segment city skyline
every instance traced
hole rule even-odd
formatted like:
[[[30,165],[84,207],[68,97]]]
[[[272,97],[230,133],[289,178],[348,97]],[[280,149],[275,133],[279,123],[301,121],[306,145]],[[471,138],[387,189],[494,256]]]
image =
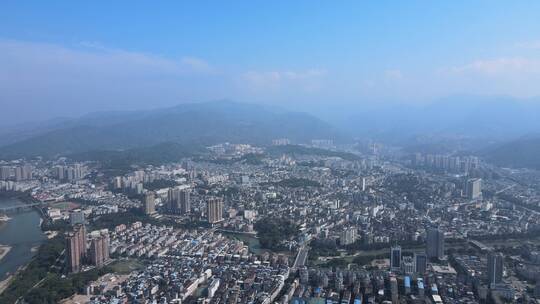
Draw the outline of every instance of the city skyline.
[[[155,304],[540,304],[540,39],[540,2],[466,1],[437,2],[279,1],[83,2],[66,1],[44,2],[24,1],[0,2],[0,170],[0,303],[5,304]]]

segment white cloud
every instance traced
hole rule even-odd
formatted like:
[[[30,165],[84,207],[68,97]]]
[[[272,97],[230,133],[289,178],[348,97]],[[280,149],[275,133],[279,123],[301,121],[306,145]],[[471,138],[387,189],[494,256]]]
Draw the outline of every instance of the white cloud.
[[[540,64],[540,59],[533,57],[526,57],[503,57],[475,60],[466,64],[450,67],[443,68],[437,71],[431,79],[426,79],[426,83],[429,83],[429,87],[437,90],[438,96],[458,94],[491,95],[505,95],[522,98],[528,98],[540,95]]]
[[[216,69],[209,64],[209,63],[202,59],[194,57],[183,57],[180,61],[182,64],[191,67],[193,71],[204,73],[215,73]]]
[[[178,60],[167,58],[153,54],[129,51],[105,46],[99,42],[91,41],[83,41],[78,44],[83,49],[80,51],[84,51],[104,56],[116,57],[116,59],[129,60],[133,62],[158,67],[170,71],[175,71],[179,73],[193,72],[200,73],[215,73],[217,69],[203,59],[190,56],[186,56],[182,57]]]
[[[212,64],[196,56],[180,56],[176,59],[158,55],[108,47],[96,42],[82,42],[71,46],[43,43],[34,43],[0,39],[0,103],[6,118],[15,120],[22,112],[31,119],[45,114],[49,116],[76,115],[97,110],[113,110],[164,107],[187,101],[201,101],[227,98],[242,101],[275,103],[330,102],[390,99],[405,100],[430,99],[453,94],[501,94],[521,97],[540,96],[540,55],[529,52],[528,56],[481,59],[438,70],[428,68],[420,71],[412,68],[406,70],[353,67],[327,70],[316,68],[274,69],[260,70],[255,67],[249,71],[240,66],[228,65],[226,67]]]
[[[517,74],[540,73],[540,60],[528,58],[513,57],[511,58],[499,58],[484,60],[479,60],[460,66],[452,67],[447,69],[443,69],[443,72],[459,74],[471,73],[475,73],[493,76],[500,75],[508,75],[508,73]]]
[[[100,74],[104,77],[114,76],[131,78],[137,76],[153,78],[157,76],[186,76],[204,73],[212,74],[217,70],[207,62],[202,59],[194,57],[182,57],[180,61],[156,55],[107,47],[95,42],[81,42],[75,47],[68,47],[59,45],[43,43],[34,43],[6,40],[0,40],[0,59],[5,68],[11,68],[20,76],[34,76],[34,72],[38,74],[43,73],[43,79],[61,77],[71,73],[84,74],[88,75],[93,73]]]
[[[203,101],[221,99],[234,99],[242,101],[287,102],[313,99],[313,92],[318,92],[325,82],[326,71],[321,69],[259,71],[255,70],[247,71],[239,67],[224,68],[212,65],[200,57],[186,56],[173,59],[163,56],[108,47],[96,42],[81,42],[75,45],[68,46],[46,43],[38,43],[0,39],[0,103],[5,116],[15,121],[22,112],[28,120],[59,116],[72,116],[98,110],[115,110],[152,108],[169,106],[188,101]]]
[[[111,48],[95,43],[86,42],[70,47],[54,44],[25,42],[0,39],[0,102],[5,112],[15,114],[24,112],[30,117],[77,115],[98,110],[114,110],[144,108],[152,108],[172,105],[187,101],[217,99],[227,96],[227,91],[223,86],[224,81],[214,74],[216,69],[202,59],[191,57],[184,57],[178,60],[156,55]]]

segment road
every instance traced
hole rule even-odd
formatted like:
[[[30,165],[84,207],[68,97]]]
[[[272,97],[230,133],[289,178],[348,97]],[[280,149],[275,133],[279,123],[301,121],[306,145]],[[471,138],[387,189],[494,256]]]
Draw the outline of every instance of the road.
[[[299,250],[292,268],[295,269],[297,269],[304,266],[308,256],[309,248],[305,246],[301,246]]]

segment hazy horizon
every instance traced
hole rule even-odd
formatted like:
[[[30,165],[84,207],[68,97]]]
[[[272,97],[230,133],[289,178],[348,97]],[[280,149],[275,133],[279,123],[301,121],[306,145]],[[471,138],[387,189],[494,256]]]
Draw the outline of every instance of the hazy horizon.
[[[53,4],[36,3],[32,5],[0,4],[0,97],[4,114],[2,125],[61,117],[75,117],[98,111],[140,110],[173,106],[183,102],[202,102],[225,99],[243,102],[274,105],[287,109],[310,112],[314,108],[359,107],[393,103],[419,105],[432,103],[450,96],[505,96],[526,100],[540,96],[540,43],[540,28],[535,12],[540,8],[538,3],[516,3],[509,8],[501,2],[460,2],[429,4],[416,1],[404,4],[324,3],[298,2],[292,3],[276,2],[257,5],[246,3],[224,4],[172,4],[158,9],[150,5],[116,2],[105,9],[79,3],[60,2]]]

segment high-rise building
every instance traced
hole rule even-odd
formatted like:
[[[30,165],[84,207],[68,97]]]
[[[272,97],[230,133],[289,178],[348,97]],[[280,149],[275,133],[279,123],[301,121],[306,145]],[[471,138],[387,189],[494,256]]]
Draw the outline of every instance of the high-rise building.
[[[21,168],[23,180],[31,180],[32,178],[33,173],[32,170],[33,170],[32,166],[26,164],[21,167]]]
[[[20,181],[24,180],[23,172],[23,168],[19,166],[18,166],[16,167],[15,168],[15,179],[16,181]]]
[[[143,193],[144,189],[144,187],[143,183],[139,182],[140,183],[136,183],[134,188],[135,192],[135,193],[139,195]]]
[[[92,236],[90,250],[90,259],[93,265],[97,267],[103,266],[109,259],[109,248],[110,244],[109,235],[107,230],[103,230],[97,231],[92,232]]]
[[[54,168],[54,175],[55,175],[57,179],[61,181],[65,179],[65,170],[63,166],[57,166],[55,167]]]
[[[167,207],[168,211],[175,214],[187,214],[191,212],[190,193],[188,189],[174,188],[168,189]]]
[[[344,286],[343,282],[344,284],[343,276],[342,272],[338,272],[337,274],[336,272],[335,283],[335,288],[337,292],[343,291]]]
[[[156,212],[155,207],[155,196],[154,192],[150,191],[147,191],[144,196],[143,203],[144,213],[148,215],[154,214]]]
[[[397,278],[395,276],[391,276],[390,279],[390,289],[392,304],[398,304],[399,299],[398,286]]]
[[[340,235],[340,239],[339,240],[341,245],[348,245],[353,244],[356,240],[356,231],[357,231],[356,227],[350,227],[343,230]]]
[[[102,230],[101,232],[101,236],[103,240],[102,245],[102,254],[104,262],[107,262],[110,258],[110,237],[108,231],[109,230]]]
[[[481,188],[482,180],[478,178],[472,178],[474,179],[469,179],[467,180],[465,190],[467,198],[472,199],[477,199],[481,197],[482,193]]]
[[[73,232],[66,233],[66,254],[67,264],[70,272],[76,273],[80,271],[81,255],[79,245],[79,239],[77,235]]]
[[[87,255],[87,232],[86,227],[84,224],[80,224],[76,226],[77,228],[78,226],[77,231],[79,235],[79,242],[81,250],[81,255],[82,257],[86,257]]]
[[[79,224],[74,227],[73,232],[66,233],[66,255],[68,267],[70,272],[79,272],[82,259],[86,256],[86,236],[86,226]]]
[[[361,187],[362,191],[366,191],[367,185],[367,179],[364,177],[362,177],[361,180]]]
[[[179,198],[179,189],[177,188],[169,188],[167,194],[167,211],[171,213],[176,213],[176,205]]]
[[[503,272],[503,262],[504,256],[500,253],[489,252],[488,255],[487,263],[488,281],[490,285],[493,284],[498,284],[502,282]]]
[[[21,165],[23,166],[18,166],[14,168],[15,179],[16,181],[31,180],[32,178],[32,167],[29,165]]]
[[[427,245],[426,252],[429,259],[433,258],[442,259],[444,255],[444,233],[440,229],[431,227],[427,229]]]
[[[409,256],[405,256],[402,260],[402,271],[407,275],[412,275],[415,271],[415,260],[413,257]]]
[[[391,256],[391,270],[397,271],[395,270],[400,270],[401,266],[401,247],[399,246],[394,246],[392,247],[391,248],[391,253],[390,258]]]
[[[77,176],[77,171],[72,167],[67,167],[65,171],[65,178],[69,181],[74,181],[78,179]]]
[[[103,258],[103,239],[100,235],[99,237],[93,238],[92,237],[90,248],[90,258],[94,266],[99,267],[103,266],[104,261]]]
[[[279,139],[273,139],[272,141],[272,145],[275,146],[289,145],[291,143],[289,139],[285,138],[281,138]]]
[[[315,147],[322,148],[331,148],[335,145],[334,144],[333,140],[329,139],[312,139],[311,141],[311,145]]]
[[[223,200],[220,198],[213,197],[215,198],[209,198],[207,202],[207,218],[208,222],[212,224],[217,223],[223,220]]]
[[[426,272],[427,268],[427,255],[424,253],[416,253],[414,254],[415,268],[415,272],[419,274],[423,274]]]
[[[122,189],[123,185],[123,181],[122,176],[116,176],[113,180],[113,188],[116,189]]]
[[[74,180],[78,180],[83,178],[84,177],[84,173],[85,169],[81,164],[74,164],[73,166],[74,176]]]
[[[180,192],[179,201],[180,199],[179,205],[181,214],[189,214],[191,211],[190,193],[187,189]]]
[[[72,166],[56,166],[54,169],[54,173],[58,180],[72,182],[83,178],[84,177],[86,168],[80,164],[75,164]]]
[[[66,181],[73,182],[83,178],[85,175],[86,169],[87,168],[80,164],[75,164],[71,166],[63,166],[61,165],[54,167],[54,174],[58,180],[62,181]]]
[[[11,176],[11,167],[7,166],[3,166],[1,167],[0,168],[0,180],[8,180]]]

